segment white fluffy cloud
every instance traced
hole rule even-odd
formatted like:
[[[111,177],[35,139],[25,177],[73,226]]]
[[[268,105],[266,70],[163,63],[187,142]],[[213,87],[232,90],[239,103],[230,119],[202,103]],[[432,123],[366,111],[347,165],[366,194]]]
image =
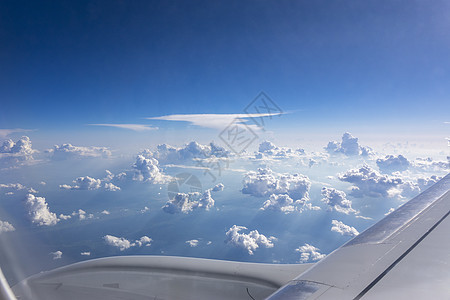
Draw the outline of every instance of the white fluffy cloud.
[[[408,169],[410,165],[410,162],[402,155],[395,156],[391,155],[388,155],[384,158],[380,158],[376,160],[376,163],[381,172],[390,173],[397,171],[404,171]]]
[[[258,159],[263,159],[264,157],[279,158],[279,159],[284,158],[289,158],[296,157],[300,155],[304,155],[305,153],[304,149],[299,149],[295,150],[295,151],[290,148],[286,147],[279,147],[269,141],[263,141],[259,146],[258,152],[257,152],[255,157]]]
[[[63,255],[62,251],[59,251],[59,250],[55,252],[52,252],[49,254],[53,256],[53,260],[61,259],[62,257],[62,253]]]
[[[309,261],[316,261],[321,259],[325,257],[326,255],[319,252],[321,250],[309,244],[305,243],[305,245],[301,246],[294,251],[301,253],[300,254],[300,258],[299,262],[304,263],[308,262]]]
[[[367,156],[372,154],[372,150],[368,147],[361,146],[358,141],[358,138],[352,136],[350,133],[347,132],[343,134],[341,142],[332,141],[328,143],[328,144],[325,148],[326,151],[332,154],[335,153],[342,153],[348,156],[356,156],[358,155]]]
[[[391,197],[400,193],[403,182],[402,178],[397,176],[383,175],[377,171],[366,165],[365,165],[358,169],[352,169],[342,174],[338,174],[338,178],[342,181],[348,182],[354,185],[351,194],[356,197],[368,196],[373,197]]]
[[[143,246],[151,246],[151,243],[153,240],[147,236],[142,236],[140,239],[135,241],[135,244],[140,247]]]
[[[229,157],[230,152],[219,146],[211,142],[209,145],[203,145],[193,141],[181,147],[175,147],[165,144],[158,145],[155,151],[146,150],[142,153],[147,157],[152,157],[158,160],[162,165],[169,164],[176,164],[188,162],[194,159],[201,159],[214,157],[217,158]]]
[[[412,166],[417,169],[421,171],[449,171],[450,169],[450,156],[448,156],[446,161],[440,161],[434,160],[430,157],[426,158],[417,158],[412,162]]]
[[[321,207],[313,206],[304,199],[298,200],[295,201],[286,194],[271,194],[269,199],[265,201],[263,205],[260,209],[263,210],[271,210],[278,211],[286,213],[290,213],[296,211],[302,212],[305,210],[320,210]]]
[[[106,243],[110,246],[117,247],[121,251],[123,251],[132,247],[137,246],[139,247],[144,246],[150,246],[152,241],[152,239],[147,236],[143,236],[138,240],[133,241],[135,242],[131,242],[127,239],[122,237],[117,237],[110,235],[105,235],[103,238]]]
[[[85,256],[90,256],[91,254],[91,252],[87,251],[85,252],[81,252],[80,255]]]
[[[73,181],[74,185],[60,185],[61,190],[62,189],[79,190],[95,190],[102,189],[108,191],[120,191],[120,187],[116,186],[109,182],[104,181],[106,180],[97,179],[87,176],[83,177],[79,177]]]
[[[359,234],[359,233],[355,228],[345,224],[343,222],[336,220],[332,220],[332,224],[331,231],[339,233],[339,234],[353,237]]]
[[[309,200],[309,194],[308,194],[311,184],[311,182],[307,176],[300,174],[289,174],[285,173],[283,174],[274,172],[268,168],[259,168],[257,172],[251,171],[244,176],[242,193],[252,195],[258,197],[268,196],[272,194],[286,194],[291,198],[295,200]]]
[[[223,191],[224,187],[224,184],[220,183],[216,185],[212,188],[213,193],[214,192]]]
[[[441,178],[437,176],[412,178],[407,175],[396,172],[390,175],[382,174],[368,166],[364,165],[358,169],[349,170],[342,174],[338,174],[338,178],[342,181],[348,182],[353,184],[351,195],[355,197],[361,197],[365,196],[374,197],[392,197],[397,196],[401,198],[406,197],[411,197],[415,196],[440,180]]]
[[[226,233],[227,238],[226,242],[229,244],[246,249],[250,255],[253,255],[255,250],[260,247],[272,248],[274,246],[273,242],[277,239],[272,236],[268,238],[262,234],[261,234],[256,230],[251,231],[247,234],[239,232],[242,230],[247,230],[247,227],[234,225]]]
[[[147,158],[142,155],[138,155],[135,162],[132,167],[135,172],[133,178],[134,180],[143,181],[154,183],[163,183],[167,181],[168,177],[161,172],[159,168],[159,163],[157,159],[151,158]]]
[[[15,231],[15,229],[13,225],[6,221],[1,221],[0,219],[0,234],[4,232],[8,232]]]
[[[12,195],[15,193],[12,191],[21,191],[25,190],[29,193],[37,193],[37,191],[32,188],[29,188],[19,183],[15,183],[1,184],[0,182],[0,189],[6,190],[8,195]]]
[[[23,136],[16,142],[10,139],[4,141],[0,148],[0,163],[4,164],[7,166],[24,163],[26,161],[33,161],[32,153],[38,152],[32,148],[32,144],[30,138],[26,136]]]
[[[72,215],[73,216],[77,216],[78,214],[79,220],[93,219],[94,217],[94,215],[93,214],[89,214],[85,211],[81,209],[80,208],[77,212],[73,212]]]
[[[28,213],[31,219],[32,223],[42,226],[44,225],[46,226],[55,225],[59,220],[54,212],[50,212],[50,211],[44,197],[37,197],[32,194],[28,194],[26,197],[26,205],[28,209]]]
[[[202,193],[195,192],[189,193],[177,193],[174,198],[170,200],[164,205],[162,209],[166,212],[172,214],[180,212],[184,213],[188,213],[196,209],[203,209],[208,210],[214,207],[215,202],[211,195],[211,188]]]
[[[199,243],[199,240],[195,239],[191,239],[193,240],[189,240],[185,242],[191,247],[197,247]]]
[[[31,155],[32,154],[37,151],[32,149],[32,146],[30,138],[26,136],[22,136],[17,142],[12,141],[14,140],[9,139],[3,142],[2,146],[0,146],[0,153],[13,154]]]
[[[332,188],[323,187],[321,192],[322,196],[323,196],[322,201],[329,206],[330,210],[334,210],[345,214],[353,213],[357,213],[357,211],[356,210],[352,208],[352,201],[347,199],[346,196],[345,192]]]
[[[74,146],[70,144],[64,144],[60,145],[56,145],[51,149],[46,151],[51,154],[52,159],[57,160],[62,160],[75,158],[98,157],[107,157],[111,156],[111,152],[108,148],[104,147],[86,147]]]
[[[113,246],[119,248],[120,251],[123,251],[131,247],[132,245],[132,243],[128,240],[122,237],[117,237],[110,235],[105,235],[103,238],[108,245]]]

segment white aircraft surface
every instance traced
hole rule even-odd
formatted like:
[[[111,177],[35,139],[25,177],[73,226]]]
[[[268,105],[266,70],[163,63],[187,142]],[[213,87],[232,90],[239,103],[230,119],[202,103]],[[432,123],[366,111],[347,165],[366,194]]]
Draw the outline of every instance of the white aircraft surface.
[[[112,257],[85,261],[35,275],[10,288],[0,271],[0,299],[10,300],[17,299],[84,299],[139,299],[267,299],[271,300],[294,299],[450,299],[450,189],[450,173],[439,182],[398,209],[315,264],[298,264],[286,265],[247,263],[191,258],[154,256]]]

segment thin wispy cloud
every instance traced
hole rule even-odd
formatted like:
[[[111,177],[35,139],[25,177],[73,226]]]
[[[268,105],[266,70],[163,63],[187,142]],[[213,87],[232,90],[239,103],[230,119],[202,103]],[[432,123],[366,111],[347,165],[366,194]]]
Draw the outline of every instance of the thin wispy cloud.
[[[27,129],[15,128],[13,129],[0,129],[0,138],[4,138],[13,133],[24,132],[26,132],[35,131],[31,129]]]
[[[178,114],[168,115],[156,117],[150,117],[146,119],[153,120],[178,121],[190,122],[193,125],[208,128],[221,130],[227,127],[231,123],[235,121],[237,125],[248,126],[255,130],[259,128],[256,124],[247,124],[248,120],[252,118],[269,118],[275,116],[283,114],[281,113],[259,113],[257,114]]]
[[[158,128],[159,127],[154,127],[150,125],[140,124],[89,124],[87,125],[94,126],[101,126],[119,128],[126,129],[135,131],[140,132],[144,131],[157,130]]]

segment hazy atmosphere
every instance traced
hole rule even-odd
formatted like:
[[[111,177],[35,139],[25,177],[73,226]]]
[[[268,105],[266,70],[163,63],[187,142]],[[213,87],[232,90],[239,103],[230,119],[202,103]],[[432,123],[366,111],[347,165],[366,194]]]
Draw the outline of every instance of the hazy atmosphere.
[[[446,175],[450,168],[450,144],[449,1],[160,1],[0,1],[0,265],[10,283],[15,283],[32,274],[82,260],[117,255],[170,255],[271,263],[301,263],[316,262]]]

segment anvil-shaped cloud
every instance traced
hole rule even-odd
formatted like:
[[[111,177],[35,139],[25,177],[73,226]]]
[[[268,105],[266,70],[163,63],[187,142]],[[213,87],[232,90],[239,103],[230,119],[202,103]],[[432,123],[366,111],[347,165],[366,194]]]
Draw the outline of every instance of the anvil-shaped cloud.
[[[247,121],[252,118],[270,118],[274,116],[280,115],[283,113],[260,113],[256,114],[177,114],[155,117],[150,117],[146,119],[155,120],[178,121],[183,121],[188,122],[194,125],[207,128],[218,129],[224,129],[233,122],[235,122],[235,125],[247,126],[252,129],[256,130],[260,128],[257,124],[246,124]]]

